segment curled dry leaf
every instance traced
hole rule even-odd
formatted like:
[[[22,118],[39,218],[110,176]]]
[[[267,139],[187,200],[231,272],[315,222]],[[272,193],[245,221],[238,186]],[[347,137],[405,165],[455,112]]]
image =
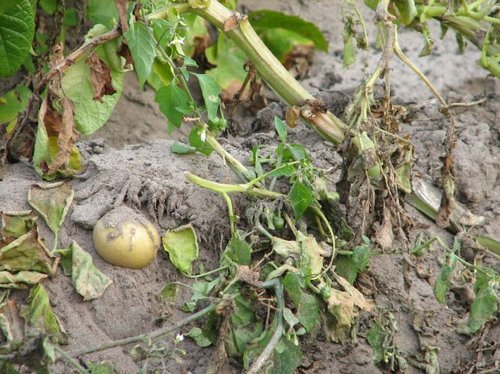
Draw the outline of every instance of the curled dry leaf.
[[[92,53],[87,59],[86,62],[90,68],[90,81],[92,85],[93,95],[93,99],[102,102],[102,97],[105,95],[112,95],[116,93],[116,91],[112,85],[112,81],[111,70],[106,64],[96,53]]]

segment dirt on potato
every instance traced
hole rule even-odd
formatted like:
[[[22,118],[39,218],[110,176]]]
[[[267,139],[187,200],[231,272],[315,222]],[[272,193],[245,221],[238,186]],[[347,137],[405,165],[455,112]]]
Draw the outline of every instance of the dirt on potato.
[[[141,270],[122,269],[106,263],[97,255],[92,242],[92,230],[98,219],[115,207],[126,205],[153,222],[161,233],[191,222],[200,240],[200,257],[194,268],[216,269],[230,234],[227,206],[222,196],[199,188],[186,180],[185,173],[191,171],[204,178],[223,183],[236,182],[234,175],[218,155],[174,155],[169,149],[175,139],[186,141],[186,133],[167,134],[166,121],[155,103],[152,90],[138,88],[135,76],[130,73],[125,84],[125,91],[109,123],[89,139],[82,139],[78,145],[86,161],[85,172],[70,181],[76,196],[59,238],[63,247],[74,240],[92,256],[95,265],[114,282],[101,298],[86,302],[75,292],[70,279],[59,270],[57,276],[45,282],[53,308],[69,336],[67,351],[96,346],[110,341],[149,332],[188,317],[179,307],[189,298],[189,290],[182,288],[175,304],[165,302],[159,295],[166,282],[193,283],[177,272],[162,249],[150,266]],[[480,333],[472,337],[456,332],[470,307],[471,285],[452,285],[446,306],[436,302],[433,288],[444,254],[436,245],[421,258],[411,256],[406,247],[401,246],[371,258],[369,268],[358,280],[358,288],[378,306],[375,314],[361,316],[353,341],[343,345],[327,342],[320,331],[304,339],[302,345],[305,356],[298,370],[302,373],[386,373],[390,367],[375,366],[366,336],[372,318],[393,318],[395,328],[393,339],[399,355],[412,363],[400,372],[410,373],[431,372],[432,360],[437,360],[441,373],[471,373],[500,366],[500,325],[492,322]],[[402,30],[400,44],[408,47],[407,53],[422,69],[453,106],[456,117],[458,142],[455,152],[457,197],[471,212],[486,217],[486,224],[473,231],[500,239],[500,153],[499,149],[500,83],[473,65],[480,55],[471,48],[459,56],[452,36],[437,42],[434,54],[424,59],[416,58],[424,43],[418,34]],[[361,71],[370,71],[380,56],[374,47],[359,56],[356,64],[347,70],[342,67],[340,2],[288,1],[240,1],[250,9],[271,8],[299,15],[316,23],[330,42],[330,53],[316,53],[314,65],[301,83],[340,115],[355,87],[363,81]],[[439,185],[447,121],[439,111],[439,105],[421,81],[402,64],[395,60],[391,69],[394,101],[408,111],[400,125],[400,136],[408,136],[416,148],[415,174],[426,176],[428,182]],[[84,356],[87,360],[112,362],[118,373],[136,373],[146,364],[146,371],[155,368],[162,373],[204,373],[214,352],[213,348],[200,348],[189,339],[174,343],[175,334],[165,342],[169,349],[161,360],[135,362],[129,353],[132,346],[118,347]],[[246,165],[250,150],[255,144],[276,144],[278,137],[273,128],[273,116],[284,116],[285,106],[274,101],[255,115],[239,119],[238,130],[220,140],[227,150]],[[305,145],[315,166],[325,170],[332,187],[339,180],[342,157],[335,147],[304,125],[289,130],[290,141]],[[0,211],[28,210],[27,195],[29,187],[40,180],[29,165],[19,163],[7,166],[0,182]],[[407,204],[406,209],[414,222],[411,241],[423,232],[430,237],[439,236],[450,246],[454,237]],[[230,359],[221,373],[240,373],[241,365]],[[463,254],[470,260],[486,254],[466,245]],[[60,362],[53,368],[55,373],[70,373],[70,367]],[[249,201],[237,196],[234,210],[243,209]],[[41,224],[41,235],[50,242],[52,237],[48,228]],[[178,334],[187,334],[192,324],[179,329]],[[17,295],[20,301],[26,295],[20,291]]]

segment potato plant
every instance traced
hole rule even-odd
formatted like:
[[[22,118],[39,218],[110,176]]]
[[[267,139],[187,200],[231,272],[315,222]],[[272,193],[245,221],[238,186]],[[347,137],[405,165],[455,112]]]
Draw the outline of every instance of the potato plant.
[[[215,345],[218,354],[209,367],[215,373],[224,365],[226,356],[235,357],[248,373],[293,373],[302,358],[301,338],[322,328],[328,340],[347,342],[359,314],[375,307],[354,285],[359,273],[367,268],[371,256],[377,253],[370,238],[372,223],[387,220],[389,230],[398,225],[407,233],[411,225],[402,205],[405,199],[454,231],[465,232],[465,225],[455,207],[453,170],[454,118],[445,100],[398,45],[398,27],[410,27],[422,33],[427,42],[423,55],[432,49],[427,23],[434,19],[441,24],[443,33],[452,28],[462,48],[467,40],[481,50],[480,65],[499,78],[498,42],[499,32],[498,5],[488,0],[471,1],[365,0],[366,5],[374,9],[383,49],[382,58],[354,96],[344,118],[338,118],[299,84],[286,67],[288,53],[297,45],[326,51],[329,45],[317,27],[301,18],[270,11],[256,11],[246,15],[236,11],[236,1],[198,0],[176,1],[88,1],[84,17],[91,25],[81,45],[68,53],[64,50],[70,28],[78,24],[78,12],[58,0],[4,0],[0,10],[0,77],[18,76],[21,82],[0,98],[0,148],[2,164],[17,160],[29,161],[40,176],[49,181],[71,177],[83,171],[84,161],[76,145],[78,135],[91,135],[107,122],[123,90],[124,72],[134,69],[140,85],[148,85],[155,90],[155,100],[167,120],[169,133],[188,122],[189,144],[175,143],[170,151],[175,154],[193,153],[218,154],[236,174],[240,183],[224,184],[204,179],[193,173],[185,175],[188,181],[222,196],[226,202],[231,235],[217,269],[193,275],[191,263],[199,256],[193,227],[167,233],[161,241],[175,267],[195,283],[165,285],[161,296],[175,299],[178,287],[188,286],[192,297],[182,308],[193,314],[185,320],[158,331],[68,353],[59,346],[65,342],[62,331],[54,322],[41,339],[45,366],[61,359],[68,361],[78,371],[107,370],[104,365],[84,369],[74,358],[120,345],[148,342],[134,351],[145,358],[162,344],[162,339],[183,325],[207,316],[208,323],[192,329],[188,336],[201,346]],[[447,155],[442,175],[443,200],[437,208],[411,186],[414,147],[385,122],[371,115],[377,109],[391,115],[390,93],[379,103],[373,97],[374,84],[388,74],[390,58],[397,57],[419,76],[438,98],[450,122]],[[273,119],[280,142],[273,147],[257,146],[252,151],[250,165],[244,165],[221,145],[217,139],[229,127],[221,97],[235,100],[258,84],[265,84],[289,106],[285,117]],[[340,196],[328,187],[323,171],[314,166],[304,146],[289,141],[286,128],[304,124],[310,126],[323,138],[344,148],[346,158],[343,172],[351,195],[364,202],[366,220],[354,230],[335,212]],[[435,296],[443,304],[456,264],[462,264],[475,278],[476,299],[472,305],[469,332],[477,332],[497,311],[496,289],[500,278],[496,271],[459,258],[459,243],[454,249],[444,248],[447,260],[436,282]],[[345,1],[344,64],[349,65],[355,60],[355,50],[368,45],[363,20],[354,1]],[[40,247],[47,257],[42,274],[48,274],[56,257],[82,291],[75,260],[82,252],[76,243],[70,248],[58,251],[57,238],[52,252]],[[393,370],[403,365],[383,342],[392,341],[383,327],[391,324],[379,320],[368,336],[377,357],[392,357]],[[15,369],[12,364],[20,361],[14,344],[1,351],[0,368]],[[48,299],[39,280],[29,282],[33,316],[36,298]],[[35,22],[35,15],[55,20],[50,35],[41,35]],[[244,212],[234,212],[233,194],[244,194],[251,203]],[[438,238],[417,243],[412,253],[418,257]],[[490,238],[476,239],[498,256],[499,244]],[[193,81],[197,81],[204,102],[197,102],[191,92]],[[94,270],[91,277],[105,289],[110,281]],[[208,47],[209,24],[218,31],[216,43]],[[154,234],[149,255],[154,257],[158,240]],[[203,72],[200,55],[212,65]],[[56,320],[48,305],[44,317]],[[125,263],[129,267],[143,267],[150,261],[138,265]],[[1,242],[14,247],[5,235]],[[262,317],[266,310],[271,314],[266,322]],[[64,214],[54,227],[59,230]],[[377,212],[376,201],[385,208]]]

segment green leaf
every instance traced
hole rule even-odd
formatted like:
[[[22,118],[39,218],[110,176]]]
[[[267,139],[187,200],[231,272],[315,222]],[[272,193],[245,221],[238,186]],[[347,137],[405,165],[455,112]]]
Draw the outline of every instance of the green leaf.
[[[226,249],[225,254],[234,261],[240,265],[249,265],[251,261],[252,248],[251,245],[246,242],[243,238],[236,234],[231,239]]]
[[[47,13],[50,15],[53,15],[56,9],[57,5],[57,0],[40,0],[39,3],[40,7]]]
[[[66,334],[50,305],[48,294],[42,284],[39,284],[31,289],[28,299],[29,305],[21,312],[28,326],[44,333],[52,337],[52,342],[63,344],[67,342],[67,338]]]
[[[367,337],[368,342],[372,348],[373,352],[373,360],[375,364],[377,364],[385,360],[385,347],[384,347],[386,335],[385,331],[381,327],[378,323],[374,323],[368,332]]]
[[[75,111],[75,121],[76,129],[84,135],[89,135],[93,133],[103,126],[109,118],[122,93],[124,72],[111,69],[112,85],[116,92],[112,95],[104,95],[101,100],[94,100],[94,94],[90,77],[90,66],[82,59],[67,69],[62,80],[62,84],[64,92],[73,102]]]
[[[62,225],[73,200],[74,193],[70,185],[66,183],[57,182],[50,184],[38,184],[31,187],[28,193],[28,203],[36,210],[52,231],[56,234],[58,233]]]
[[[84,301],[100,298],[108,287],[112,284],[112,280],[94,266],[92,256],[84,250],[74,241],[72,241],[68,248],[56,251],[61,254],[62,259],[61,262],[66,275],[71,275],[73,285],[78,293],[82,296]]]
[[[418,14],[416,6],[414,0],[395,0],[396,6],[401,16],[397,19],[402,22],[401,23],[405,25],[409,25],[415,18]]]
[[[28,103],[28,101],[31,95],[31,91],[27,87],[23,85],[19,85],[14,89],[9,91],[4,95],[0,99],[0,124],[6,123],[16,118],[18,114],[24,110]]]
[[[211,345],[212,343],[203,333],[202,329],[198,327],[193,327],[185,336],[189,337],[194,340],[197,345],[201,347],[207,347]]]
[[[254,11],[249,14],[249,19],[251,24],[258,33],[268,29],[279,28],[288,30],[300,35],[305,38],[314,42],[315,47],[323,51],[328,51],[328,43],[323,34],[318,28],[317,26],[310,22],[306,21],[299,17],[284,14],[276,11],[266,10],[260,10],[258,11]]]
[[[305,186],[305,185],[298,181],[296,181],[290,191],[289,196],[295,215],[296,220],[300,219],[307,208],[314,203],[314,197],[312,191]]]
[[[335,269],[338,275],[339,275],[346,279],[350,284],[354,284],[356,280],[358,273],[358,269],[356,263],[353,261],[352,256],[339,255],[335,260]]]
[[[274,54],[281,63],[285,64],[291,60],[293,61],[294,57],[298,53],[305,55],[310,54],[312,55],[314,47],[315,47],[314,42],[292,31],[280,28],[273,28],[263,31],[260,35],[262,40],[273,54]]]
[[[347,67],[353,64],[356,60],[356,51],[354,43],[354,38],[350,33],[350,28],[349,30],[347,23],[344,28],[343,37],[343,42],[344,46],[343,51],[343,67]]]
[[[320,311],[318,301],[314,296],[309,294],[305,292],[301,292],[301,296],[300,301],[297,307],[297,316],[300,322],[304,327],[307,332],[311,332],[314,327],[318,322],[320,317],[319,312]]]
[[[189,138],[189,142],[191,146],[195,147],[197,151],[207,156],[208,156],[213,152],[213,148],[206,142],[206,130],[201,127],[193,127],[190,133]]]
[[[140,85],[143,85],[150,74],[153,62],[156,56],[156,48],[155,41],[152,34],[152,30],[141,21],[131,23],[130,28],[124,35],[124,36],[127,41],[134,61],[134,65]]]
[[[362,272],[362,271],[366,270],[367,266],[368,266],[371,255],[370,251],[370,247],[367,245],[360,245],[362,246],[357,246],[353,251],[352,259],[356,266],[358,270]]]
[[[286,144],[286,145],[283,152],[283,162],[296,161],[303,161],[308,159],[308,157],[306,152],[303,146],[299,144]]]
[[[282,337],[275,348],[273,374],[293,374],[300,363],[302,359],[303,355],[299,347],[286,337]]]
[[[486,322],[495,315],[498,309],[498,302],[494,286],[494,282],[488,275],[478,271],[476,275],[476,280],[474,288],[476,296],[470,310],[469,325],[472,333],[474,333],[481,329]]]
[[[286,122],[282,120],[282,119],[278,117],[274,117],[274,125],[280,139],[281,143],[285,143],[286,141],[287,135]]]
[[[450,265],[444,265],[441,269],[436,279],[435,284],[433,290],[437,301],[442,304],[446,304],[446,294],[450,288],[451,282],[451,275],[454,268]]]
[[[229,94],[233,93],[240,89],[242,84],[248,74],[243,67],[247,59],[245,53],[229,38],[223,35],[219,34],[216,44],[206,49],[205,53],[209,64],[216,66],[205,73],[214,79],[223,90],[228,91]]]
[[[10,1],[10,0],[0,6],[0,77],[8,77],[14,75],[21,66],[29,53],[34,35],[34,12],[29,0]]]
[[[94,24],[101,24],[105,25],[109,28],[112,28],[119,17],[115,4],[115,0],[88,0],[87,10],[86,15]]]
[[[113,367],[110,363],[105,361],[97,363],[94,363],[90,361],[86,360],[85,362],[88,367],[89,371],[90,370],[89,374],[115,374],[116,372],[113,368]]]
[[[186,93],[173,82],[170,83],[170,84],[159,89],[156,94],[155,100],[159,105],[161,112],[168,118],[168,132],[170,133],[181,126],[184,114],[189,105],[189,101]]]
[[[160,294],[164,299],[169,300],[175,300],[177,296],[178,292],[178,288],[176,283],[167,283],[162,289],[160,293]]]
[[[171,152],[175,154],[191,154],[196,152],[196,148],[193,147],[182,143],[176,142],[175,142],[171,145],[170,150]]]
[[[208,75],[204,74],[195,74],[199,82],[208,116],[208,121],[215,121],[217,118],[217,114],[219,106],[221,102],[219,95],[220,93],[220,87],[214,79]]]
[[[187,274],[191,274],[192,268],[192,263],[198,258],[199,252],[197,236],[195,231],[191,224],[189,224],[166,232],[162,238],[163,249],[169,254],[170,261],[177,269],[183,273]]]

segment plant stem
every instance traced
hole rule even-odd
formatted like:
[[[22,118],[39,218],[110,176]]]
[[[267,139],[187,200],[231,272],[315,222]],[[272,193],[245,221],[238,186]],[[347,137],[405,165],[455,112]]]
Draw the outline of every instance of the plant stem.
[[[227,36],[236,43],[254,65],[259,73],[277,95],[283,99],[290,106],[303,106],[308,101],[314,101],[314,97],[298,83],[265,45],[250,24],[246,17],[242,17],[236,27],[229,29],[224,27],[226,22],[236,15],[217,1],[212,0],[206,8],[192,8],[193,12],[204,18],[217,28],[224,31]],[[312,113],[312,115],[304,115],[301,110],[302,116],[325,138],[336,143],[341,143],[344,138],[345,124],[331,113]]]
[[[81,374],[88,374],[87,370],[81,366],[78,362],[65,351],[59,347],[55,345],[53,346],[55,350],[61,357],[72,365],[73,365],[76,371]]]
[[[116,340],[96,347],[86,348],[69,353],[70,356],[77,357],[88,354],[121,346],[139,342],[149,338],[156,339],[169,334],[187,324],[193,322],[216,309],[216,304],[210,304],[209,306],[172,325],[171,326],[154,331],[148,334],[142,334],[127,338]]]

